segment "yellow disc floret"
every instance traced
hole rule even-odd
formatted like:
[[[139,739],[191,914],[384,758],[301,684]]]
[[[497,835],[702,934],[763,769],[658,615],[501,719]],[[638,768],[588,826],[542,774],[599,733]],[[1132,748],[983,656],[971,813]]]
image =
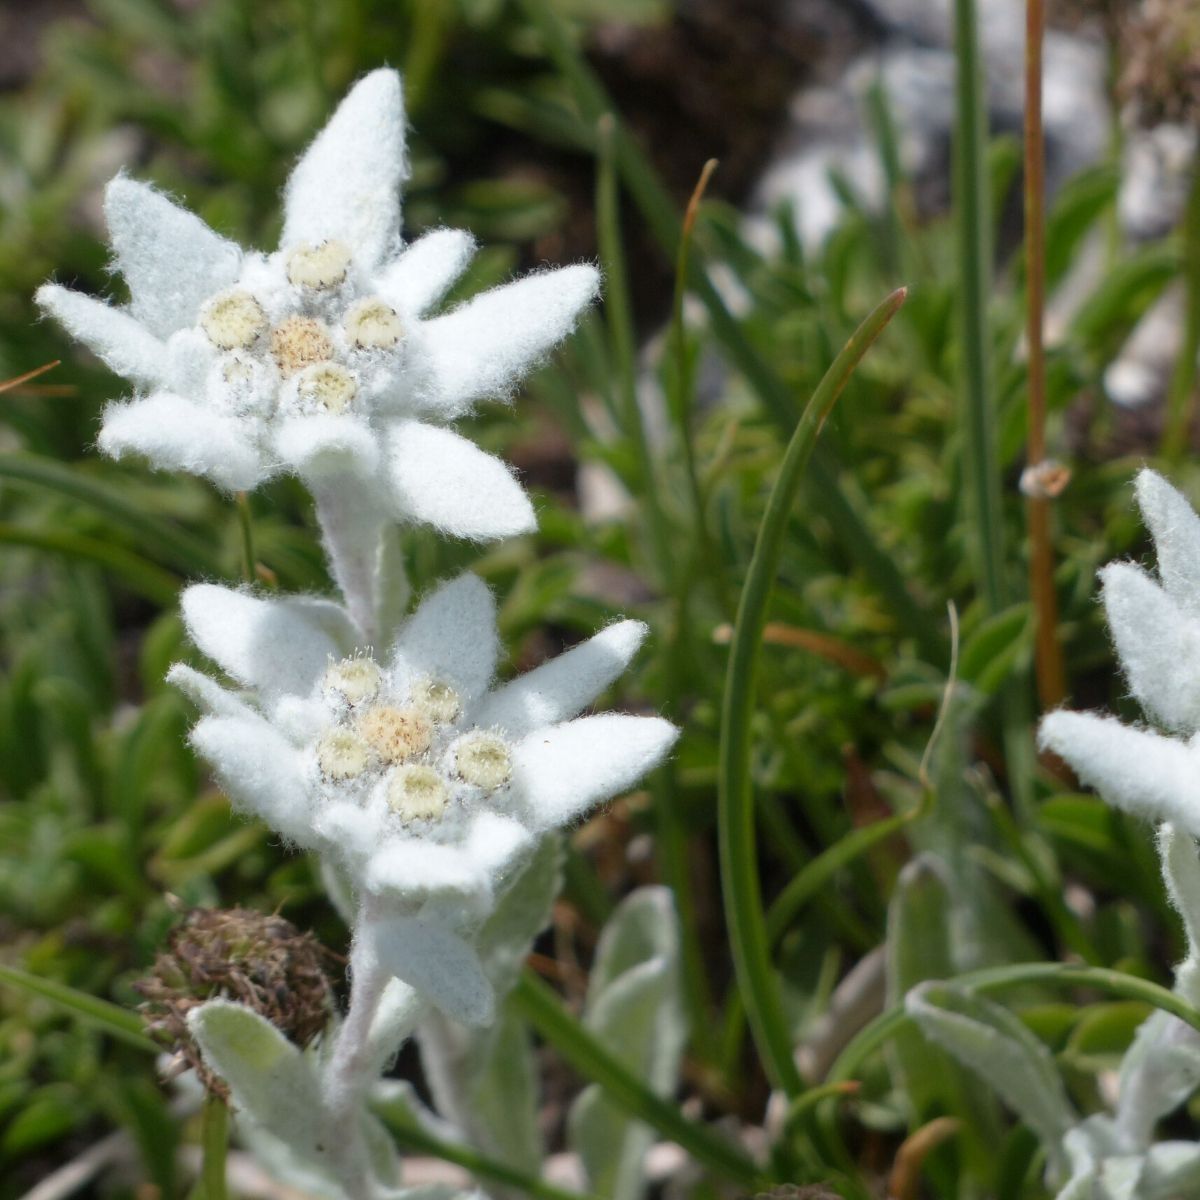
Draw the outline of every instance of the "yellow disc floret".
[[[458,693],[449,684],[431,679],[424,679],[417,682],[412,690],[411,702],[436,725],[449,724],[456,720],[462,711],[462,706]]]
[[[353,375],[339,364],[331,362],[320,362],[305,369],[298,381],[298,395],[310,405],[320,408],[332,414],[342,414],[349,409],[357,391],[357,384]]]
[[[325,326],[313,318],[301,316],[290,316],[271,330],[271,352],[282,373],[286,375],[292,375],[311,365],[330,358],[334,351],[333,343]]]
[[[348,338],[357,347],[363,349],[389,349],[397,345],[404,333],[403,325],[396,311],[378,298],[367,298],[355,305],[346,315],[345,327]]]
[[[418,764],[406,764],[397,768],[390,777],[387,790],[387,804],[403,821],[432,820],[441,816],[446,809],[448,798],[447,787],[439,773],[430,767]]]
[[[349,248],[345,243],[334,239],[324,241],[316,245],[306,244],[293,249],[287,258],[287,275],[290,282],[299,287],[314,289],[326,289],[341,283],[346,278],[351,256]]]
[[[323,688],[337,691],[352,705],[375,698],[382,683],[382,669],[372,659],[363,657],[345,658],[330,665],[323,678]]]
[[[322,773],[329,780],[344,781],[359,777],[367,768],[370,761],[370,748],[363,739],[351,730],[335,728],[327,732],[319,741],[316,748],[317,763]]]
[[[214,345],[225,350],[230,350],[249,347],[266,328],[266,316],[261,306],[249,292],[234,290],[219,295],[208,304],[200,319],[201,327]]]
[[[428,719],[414,707],[400,708],[381,705],[368,709],[359,719],[356,726],[359,734],[385,764],[403,763],[425,752],[432,742],[432,728]]]
[[[486,733],[476,733],[461,741],[456,748],[456,769],[459,776],[466,782],[487,790],[494,790],[508,782],[512,772],[512,761],[508,746],[499,736]]]

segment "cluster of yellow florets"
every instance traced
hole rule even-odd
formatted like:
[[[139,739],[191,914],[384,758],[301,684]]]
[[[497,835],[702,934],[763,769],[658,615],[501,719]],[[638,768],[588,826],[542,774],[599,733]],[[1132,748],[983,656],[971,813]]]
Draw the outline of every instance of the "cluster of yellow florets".
[[[286,256],[286,276],[295,291],[300,308],[272,324],[263,305],[248,289],[234,288],[209,300],[200,317],[200,327],[212,344],[222,351],[247,353],[273,363],[284,380],[296,376],[296,394],[307,410],[341,414],[352,409],[360,384],[351,366],[339,360],[334,325],[341,326],[343,344],[357,351],[379,352],[396,350],[404,338],[405,329],[397,312],[378,296],[348,297],[340,313],[328,298],[350,278],[351,252],[346,244],[334,239],[292,248]]]
[[[513,769],[510,749],[503,737],[477,729],[459,738],[446,750],[452,726],[463,711],[457,690],[444,681],[428,678],[418,679],[403,702],[395,702],[385,694],[385,674],[372,659],[355,656],[331,664],[323,678],[323,692],[338,703],[339,719],[318,739],[315,749],[317,766],[324,780],[336,784],[386,775],[386,797],[389,808],[404,822],[438,820],[447,810],[456,784],[465,784],[486,792],[495,792],[509,781]]]

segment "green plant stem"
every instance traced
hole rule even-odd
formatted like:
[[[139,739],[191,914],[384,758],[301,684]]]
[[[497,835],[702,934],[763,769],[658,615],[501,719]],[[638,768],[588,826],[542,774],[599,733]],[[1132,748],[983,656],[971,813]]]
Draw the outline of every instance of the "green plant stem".
[[[565,1010],[553,990],[526,971],[509,997],[518,1013],[586,1079],[599,1085],[613,1102],[630,1115],[641,1120],[686,1150],[695,1160],[743,1188],[754,1191],[767,1182],[765,1175],[737,1146],[711,1130],[684,1117],[673,1103],[658,1096],[595,1040],[589,1032]]]
[[[946,640],[928,612],[914,600],[895,561],[881,548],[860,506],[847,499],[836,461],[824,448],[818,447],[809,466],[809,486],[839,544],[847,549],[895,615],[899,628],[915,637],[926,661],[943,666],[949,656]],[[776,425],[789,436],[796,420],[795,402],[790,388],[758,352],[726,306],[694,253],[688,261],[688,284],[706,306],[713,334],[734,367],[741,372]],[[547,53],[563,75],[589,132],[600,117],[615,110],[610,98],[579,52],[559,13],[545,0],[519,0],[525,13],[545,43]],[[653,235],[668,255],[676,255],[682,231],[682,219],[646,157],[618,120],[614,122],[613,139],[616,166]]]
[[[387,1111],[381,1114],[398,1147],[405,1151],[429,1155],[462,1167],[478,1179],[490,1181],[507,1188],[514,1188],[537,1200],[597,1200],[591,1194],[566,1190],[482,1154],[468,1146],[449,1142],[436,1137],[418,1126],[390,1119]]]
[[[241,535],[243,560],[243,572],[246,583],[252,584],[256,582],[257,576],[252,514],[250,508],[248,496],[243,490],[236,495],[236,504]]]
[[[991,271],[990,205],[986,162],[987,133],[983,93],[985,74],[979,53],[975,0],[955,0],[956,95],[957,101],[955,148],[955,199],[960,269],[960,300],[963,370],[963,414],[966,454],[967,491],[975,535],[972,541],[978,584],[988,615],[997,614],[1005,605],[1003,570],[1002,501],[990,383],[987,308]]]
[[[598,165],[596,195],[596,220],[601,262],[605,279],[604,303],[619,392],[619,411],[625,434],[632,445],[637,466],[637,490],[639,503],[646,514],[655,566],[668,590],[675,583],[674,556],[670,532],[662,504],[662,497],[637,394],[636,341],[621,234],[614,142],[615,121],[610,114],[604,114],[597,123],[598,145]]]
[[[962,413],[965,447],[964,466],[970,535],[978,589],[987,615],[998,614],[1009,603],[1004,572],[1003,501],[991,381],[987,305],[991,284],[992,242],[986,151],[987,131],[983,91],[986,76],[979,52],[976,0],[955,0],[956,110],[954,196],[959,248],[963,390]],[[1009,782],[1018,812],[1028,813],[1032,805],[1033,749],[1029,732],[1031,720],[1024,678],[1016,677],[1004,689],[1002,725]]]
[[[228,1109],[225,1101],[220,1097],[210,1094],[205,1099],[202,1115],[202,1178],[205,1200],[227,1200],[226,1165],[228,1142]]]
[[[804,1087],[793,1059],[791,1039],[773,971],[758,874],[751,764],[751,730],[764,624],[786,531],[799,486],[825,419],[861,359],[904,302],[906,291],[894,292],[870,314],[841,351],[814,392],[794,432],[766,508],[740,602],[732,639],[722,710],[718,787],[718,840],[726,921],[737,978],[759,1054],[772,1083],[794,1098]]]
[[[1193,416],[1197,358],[1200,353],[1200,159],[1192,164],[1192,178],[1183,220],[1183,262],[1186,300],[1183,342],[1171,378],[1167,400],[1167,421],[1161,453],[1170,465],[1177,465],[1187,447],[1190,424]]]

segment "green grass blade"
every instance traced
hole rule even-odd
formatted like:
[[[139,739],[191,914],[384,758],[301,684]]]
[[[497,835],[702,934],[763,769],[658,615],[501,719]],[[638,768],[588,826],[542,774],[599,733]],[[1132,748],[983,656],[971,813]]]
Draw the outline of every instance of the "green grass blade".
[[[738,982],[758,1050],[770,1078],[792,1098],[803,1090],[771,965],[767,929],[758,877],[751,764],[751,724],[766,613],[793,504],[824,420],[861,359],[903,303],[907,292],[900,288],[876,308],[849,340],[817,387],[797,425],[766,508],[741,599],[732,640],[722,710],[720,756],[718,772],[718,836],[725,915]]]
[[[87,994],[62,983],[44,978],[16,968],[0,965],[0,982],[16,987],[49,1001],[86,1023],[125,1043],[154,1054],[160,1053],[162,1048],[144,1034],[142,1021],[136,1014],[108,1001]]]
[[[903,829],[920,811],[915,809],[910,813],[903,813],[877,821],[863,828],[854,830],[814,858],[797,874],[788,883],[772,905],[767,915],[767,935],[772,946],[783,936],[802,907],[811,899],[843,868],[876,845]]]
[[[516,1189],[537,1200],[597,1200],[587,1193],[568,1191],[480,1153],[468,1146],[443,1140],[424,1129],[407,1121],[401,1123],[392,1111],[385,1109],[379,1113],[397,1145],[403,1151],[431,1156],[462,1167],[478,1179]]]
[[[986,155],[987,135],[983,92],[985,77],[979,51],[975,0],[955,0],[955,27],[957,70],[957,106],[955,148],[955,208],[959,246],[963,387],[963,417],[966,449],[967,495],[975,536],[971,538],[979,588],[989,614],[998,613],[1006,604],[1003,575],[1002,494],[990,379],[987,311],[992,259],[989,192]]]
[[[662,499],[637,393],[637,354],[635,329],[620,227],[619,199],[614,142],[615,121],[607,114],[598,121],[598,146],[596,200],[597,235],[604,278],[604,307],[616,376],[618,407],[624,434],[632,445],[637,466],[638,499],[646,514],[655,563],[664,585],[669,588],[674,578],[672,541],[662,506]]]
[[[662,1099],[609,1054],[562,1006],[550,988],[527,972],[511,994],[511,1002],[546,1042],[553,1046],[576,1071],[602,1088],[613,1102],[683,1148],[698,1162],[747,1190],[759,1190],[765,1174],[735,1145],[705,1127],[685,1118],[672,1102]]]
[[[87,477],[69,466],[34,455],[0,454],[0,477],[45,488],[107,515],[138,539],[139,543],[156,557],[187,573],[215,577],[223,576],[224,572],[203,542],[166,521],[147,513],[110,485]]]
[[[0,522],[0,543],[23,546],[93,562],[107,569],[120,578],[129,588],[156,603],[165,606],[174,604],[179,588],[179,580],[168,571],[134,553],[102,540],[62,530],[41,530]]]

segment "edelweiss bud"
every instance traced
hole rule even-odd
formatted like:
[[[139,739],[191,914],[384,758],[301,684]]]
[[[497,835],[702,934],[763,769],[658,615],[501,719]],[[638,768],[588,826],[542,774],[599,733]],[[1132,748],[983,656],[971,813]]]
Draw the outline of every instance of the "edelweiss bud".
[[[316,750],[318,766],[325,777],[333,781],[343,781],[358,777],[367,769],[370,759],[370,748],[363,739],[351,730],[335,728],[326,733],[319,742]]]
[[[432,729],[426,717],[414,707],[398,708],[387,706],[377,706],[366,711],[357,722],[357,732],[386,765],[403,763],[425,752],[432,742]]]
[[[512,767],[511,757],[507,746],[501,738],[492,734],[476,733],[464,739],[456,746],[455,761],[457,773],[466,782],[487,790],[495,790],[507,783],[511,775]]]
[[[334,663],[327,669],[323,678],[323,689],[337,691],[352,705],[372,698],[378,693],[382,680],[382,670],[371,658],[353,657]]]
[[[320,362],[302,372],[298,381],[298,395],[311,406],[318,407],[335,415],[344,413],[350,408],[357,391],[357,384],[353,375],[342,366],[331,362]]]
[[[397,313],[380,299],[367,298],[354,306],[346,315],[345,328],[350,341],[357,347],[363,349],[390,349],[398,343],[403,335],[403,326]]]
[[[221,349],[231,350],[249,347],[266,328],[266,316],[259,302],[247,292],[238,290],[225,293],[214,298],[205,309],[200,320],[201,327],[212,342]]]
[[[271,353],[284,376],[295,374],[307,366],[329,359],[334,352],[334,346],[327,330],[319,321],[309,317],[290,316],[271,330]]]
[[[390,809],[404,821],[431,820],[441,817],[447,805],[448,795],[445,783],[437,771],[427,766],[415,764],[408,764],[398,767],[393,773],[388,783],[387,800]]]
[[[452,724],[461,713],[462,707],[459,695],[450,685],[440,681],[429,679],[424,679],[417,682],[412,689],[411,702],[435,724]]]
[[[351,258],[350,248],[343,242],[333,238],[315,245],[301,245],[289,254],[287,262],[287,277],[293,285],[313,289],[326,289],[341,283],[346,277]]]

